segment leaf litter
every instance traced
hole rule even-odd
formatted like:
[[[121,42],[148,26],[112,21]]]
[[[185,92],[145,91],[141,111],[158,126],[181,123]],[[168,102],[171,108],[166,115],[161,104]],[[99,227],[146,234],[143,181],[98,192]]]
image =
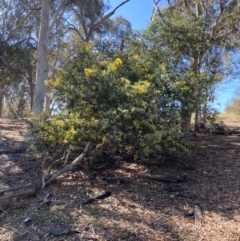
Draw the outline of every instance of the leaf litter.
[[[84,168],[64,174],[42,191],[38,191],[34,196],[14,198],[10,200],[0,202],[0,240],[4,241],[55,240],[60,241],[83,240],[115,241],[122,240],[145,241],[151,240],[162,241],[194,241],[198,240],[231,241],[240,241],[240,137],[235,135],[227,136],[208,134],[200,134],[192,140],[195,146],[192,156],[177,160],[169,160],[150,165],[145,165],[123,161],[102,170],[95,169],[91,165],[90,170],[95,174],[91,178],[84,174]],[[13,153],[5,154],[1,152],[0,157],[1,166],[0,175],[0,188],[5,188],[23,183],[41,177],[41,162],[38,155],[34,156],[22,153]],[[23,140],[26,126],[21,122],[1,118],[0,124],[5,145],[0,146],[1,151],[16,149]],[[139,177],[138,173],[157,173],[173,175],[177,176],[187,172],[188,177],[186,181],[179,183],[164,183]],[[94,199],[94,202],[87,205],[81,205],[84,201],[100,195],[106,192],[111,192],[111,196],[103,199]],[[27,218],[31,219],[31,225],[26,226],[24,222]],[[189,196],[177,195],[177,192],[193,194]],[[124,180],[124,182],[112,182],[108,180]],[[201,219],[196,219],[196,209]],[[46,205],[42,205],[47,198]]]

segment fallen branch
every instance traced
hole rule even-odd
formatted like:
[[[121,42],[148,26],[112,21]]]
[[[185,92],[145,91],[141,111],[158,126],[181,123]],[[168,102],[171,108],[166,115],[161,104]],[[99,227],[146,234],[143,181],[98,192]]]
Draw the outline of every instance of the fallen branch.
[[[166,175],[152,174],[154,175],[145,173],[141,173],[137,175],[140,177],[154,180],[159,181],[170,183],[176,183],[181,182],[187,179],[187,174],[177,175],[179,176]]]
[[[0,201],[15,197],[26,195],[30,195],[34,194],[37,190],[42,188],[44,182],[44,186],[49,184],[59,176],[62,174],[74,169],[77,166],[83,161],[92,143],[88,142],[85,147],[81,155],[80,155],[69,164],[54,172],[52,174],[45,177],[44,180],[41,179],[25,185],[8,189],[2,190],[0,192]]]
[[[111,196],[111,192],[108,191],[104,192],[104,193],[92,198],[90,198],[80,203],[83,205],[85,205],[93,202],[99,200],[107,198]]]
[[[185,198],[192,198],[197,197],[192,193],[190,193],[186,192],[188,193],[180,192],[175,192],[177,193],[173,193],[172,195]]]
[[[41,188],[41,182],[39,182],[40,185],[37,184],[39,183],[30,183],[23,186],[11,188],[6,190],[1,190],[0,193],[0,200],[4,200],[10,198],[25,195],[30,195],[34,194],[37,189]]]

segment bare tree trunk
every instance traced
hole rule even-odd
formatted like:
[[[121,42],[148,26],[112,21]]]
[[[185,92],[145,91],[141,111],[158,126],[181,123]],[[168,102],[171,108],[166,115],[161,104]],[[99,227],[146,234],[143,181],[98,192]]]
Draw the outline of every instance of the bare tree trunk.
[[[27,79],[29,84],[29,88],[31,103],[31,111],[33,107],[34,88],[33,76],[32,69],[29,69],[28,73],[27,74]]]
[[[203,111],[203,124],[206,125],[207,121],[207,101],[204,102]]]
[[[181,129],[184,134],[184,136],[187,136],[185,137],[189,136],[190,125],[191,119],[191,114],[186,112],[185,113],[181,115]]]
[[[193,70],[196,76],[197,76],[201,73],[200,72],[202,61],[202,56],[200,52],[198,56],[199,57],[194,58],[193,66]],[[195,111],[195,120],[194,127],[195,131],[199,131],[200,121],[200,112],[201,108],[200,103]],[[202,91],[202,87],[200,90],[198,89],[195,91],[197,96],[200,96]],[[199,13],[199,9],[197,10],[198,14],[202,12],[200,11]],[[196,6],[197,7],[199,7],[198,3]]]
[[[49,27],[49,23],[50,5],[51,1],[49,0],[42,0],[41,13],[41,22],[40,27],[38,44],[37,57],[36,79],[36,83],[34,96],[33,101],[33,106],[32,110],[37,114],[41,113],[43,110],[45,94],[45,86],[44,82],[47,78],[47,46]]]
[[[198,132],[199,130],[200,120],[199,122],[200,114],[199,112],[201,111],[197,110],[195,112],[195,117],[194,130]]]
[[[52,101],[51,94],[52,88],[49,86],[47,86],[46,89],[46,99],[44,111],[45,109],[46,113],[51,114],[50,111],[51,113],[50,109],[50,106]]]
[[[26,106],[23,106],[24,102],[23,104],[24,98],[24,94],[25,90],[24,87],[22,87],[19,101],[18,106],[16,112],[16,117],[18,118],[21,113],[21,112],[24,108]]]
[[[0,87],[0,119],[2,117],[3,107],[4,93],[4,88],[2,87]]]
[[[12,110],[12,105],[14,97],[14,94],[11,94],[11,96],[10,100],[8,104],[8,115],[7,115],[9,118]]]
[[[37,59],[36,76],[35,93],[34,91],[33,106],[32,111],[38,114],[42,112],[44,107],[44,102],[46,91],[45,84],[44,82],[47,78],[48,69],[47,66],[47,49],[48,35],[54,24],[64,8],[64,3],[65,5],[66,0],[61,0],[55,12],[55,13],[50,22],[50,10],[52,2],[52,0],[42,0],[41,3],[41,20],[39,34],[38,42]]]

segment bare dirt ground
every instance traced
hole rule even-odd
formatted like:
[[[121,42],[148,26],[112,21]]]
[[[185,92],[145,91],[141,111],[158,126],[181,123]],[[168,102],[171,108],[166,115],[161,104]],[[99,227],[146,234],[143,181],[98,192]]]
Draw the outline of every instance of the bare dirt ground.
[[[0,201],[0,241],[34,241],[38,240],[49,241],[83,241],[87,240],[112,241],[124,240],[139,241],[201,241],[240,241],[240,136],[236,135],[231,136],[207,134],[200,134],[192,140],[195,147],[191,156],[178,160],[170,160],[153,165],[143,165],[125,162],[120,162],[102,170],[97,170],[97,166],[90,167],[95,178],[90,178],[80,169],[62,176],[48,186],[42,191],[38,191],[34,196],[14,198],[6,201]],[[26,183],[32,179],[41,178],[41,161],[36,154],[24,154],[18,153],[8,154],[4,151],[19,147],[24,138],[25,128],[24,124],[6,119],[0,119],[0,126],[5,144],[0,146],[0,189]],[[173,184],[164,183],[140,178],[136,175],[143,172],[177,175],[187,173],[188,179],[184,182]],[[81,206],[82,201],[105,191],[113,193],[110,197]],[[194,210],[195,204],[199,204],[202,214],[201,223],[195,223]],[[104,177],[113,177],[124,178],[125,183],[109,183],[103,180]],[[68,233],[55,236],[48,231],[56,227],[61,230],[68,230]],[[48,195],[48,205],[40,205]],[[238,120],[231,120],[233,125],[240,126]],[[28,226],[23,221],[29,217],[31,221]],[[178,194],[190,194],[190,196],[179,195]]]

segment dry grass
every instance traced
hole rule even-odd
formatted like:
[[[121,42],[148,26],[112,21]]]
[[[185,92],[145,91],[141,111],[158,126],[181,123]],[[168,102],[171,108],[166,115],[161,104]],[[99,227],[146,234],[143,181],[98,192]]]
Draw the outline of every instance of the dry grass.
[[[233,128],[239,128],[240,126],[240,118],[233,118],[225,116],[222,116],[218,118],[218,121],[221,121],[227,125],[228,127]]]
[[[191,157],[178,160],[170,160],[149,166],[125,162],[121,162],[107,169],[98,171],[92,166],[93,179],[90,179],[79,170],[66,174],[34,196],[17,198],[0,202],[0,241],[31,241],[40,240],[49,241],[91,240],[108,241],[129,240],[138,241],[195,241],[199,240],[212,241],[240,241],[240,235],[240,147],[239,136],[228,136],[200,135],[192,141],[196,146]],[[20,154],[2,155],[0,157],[1,164],[0,177],[0,187],[12,186],[16,184],[24,183],[30,179],[41,176],[41,162],[33,156]],[[178,174],[187,173],[189,178],[186,182],[175,184],[169,184],[138,178],[137,173],[146,172]],[[14,146],[14,140],[20,133],[21,125],[8,121],[4,124],[1,120],[0,127],[4,127],[3,137]],[[112,191],[111,197],[86,205],[82,206],[81,201],[105,191]],[[66,228],[77,231],[56,237],[48,233],[51,226]],[[200,205],[203,216],[201,226],[196,226],[194,222],[193,210],[196,203]],[[126,180],[126,184],[109,184],[101,179],[108,176],[122,177]],[[193,194],[193,198],[185,198],[174,195],[172,189],[178,189]],[[48,192],[51,204],[39,207]],[[32,220],[32,225],[28,227],[22,221],[29,216]]]

